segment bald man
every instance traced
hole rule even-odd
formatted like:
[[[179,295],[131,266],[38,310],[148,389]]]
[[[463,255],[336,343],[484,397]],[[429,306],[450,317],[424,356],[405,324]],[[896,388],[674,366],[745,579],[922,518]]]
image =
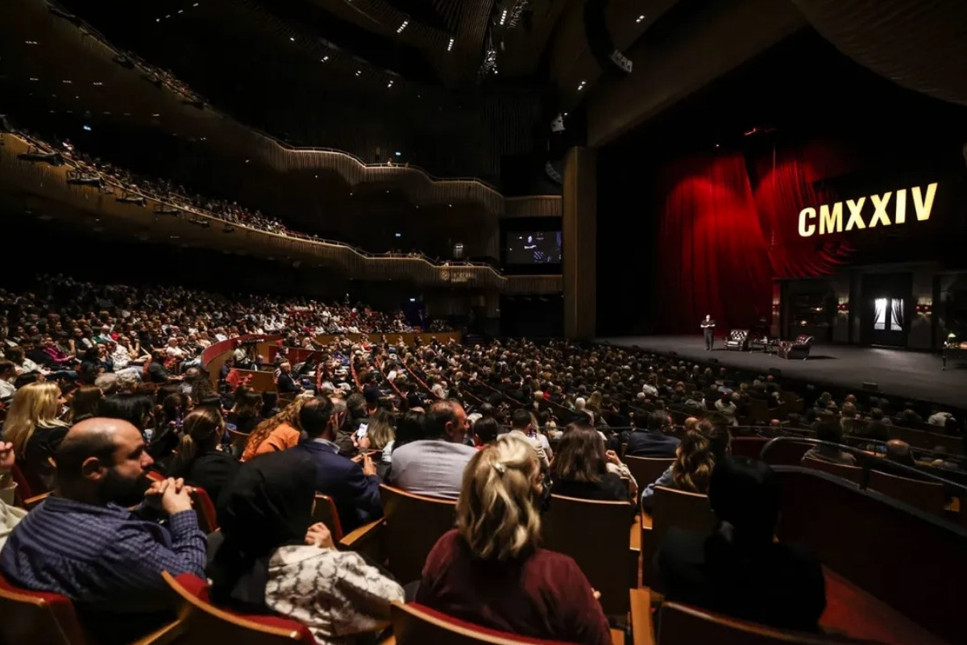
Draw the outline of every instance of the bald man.
[[[33,590],[54,592],[71,598],[97,636],[96,642],[127,642],[164,620],[158,610],[168,608],[167,587],[160,574],[165,569],[173,575],[191,573],[204,578],[206,539],[198,526],[187,489],[179,479],[152,483],[145,474],[152,462],[137,427],[118,419],[90,418],[72,427],[56,450],[56,489],[15,527],[0,555],[0,570],[11,583]],[[126,507],[141,500],[141,505],[132,512]],[[161,517],[167,517],[166,527],[157,522]]]

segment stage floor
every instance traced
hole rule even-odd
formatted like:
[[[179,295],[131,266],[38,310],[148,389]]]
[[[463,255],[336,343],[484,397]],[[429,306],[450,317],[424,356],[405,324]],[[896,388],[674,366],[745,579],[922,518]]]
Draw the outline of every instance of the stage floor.
[[[741,352],[724,350],[721,340],[716,339],[716,348],[710,352],[705,351],[703,338],[699,335],[691,336],[647,336],[600,338],[595,340],[623,346],[635,346],[658,353],[674,352],[685,358],[702,361],[714,358],[724,365],[765,372],[770,368],[780,368],[783,377],[789,377],[821,386],[825,384],[855,389],[859,393],[862,382],[876,382],[880,392],[888,396],[929,401],[959,408],[967,407],[967,364],[949,362],[946,372],[941,370],[941,357],[937,354],[894,349],[859,347],[847,345],[814,345],[807,360],[786,360],[774,355],[757,352]]]

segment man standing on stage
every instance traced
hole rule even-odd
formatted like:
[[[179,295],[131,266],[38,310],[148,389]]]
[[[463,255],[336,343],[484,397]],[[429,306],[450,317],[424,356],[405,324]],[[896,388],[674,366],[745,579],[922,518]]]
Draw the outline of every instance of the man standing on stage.
[[[705,318],[702,321],[700,327],[703,329],[706,351],[712,351],[714,340],[714,335],[715,321],[707,314]]]

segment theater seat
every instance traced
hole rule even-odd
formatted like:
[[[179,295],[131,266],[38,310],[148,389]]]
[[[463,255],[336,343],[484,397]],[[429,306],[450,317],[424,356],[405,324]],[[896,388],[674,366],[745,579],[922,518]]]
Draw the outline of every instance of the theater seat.
[[[244,615],[209,604],[208,588],[206,581],[191,574],[182,574],[173,578],[166,570],[162,576],[171,589],[180,597],[182,604],[179,610],[180,636],[175,642],[179,645],[211,645],[216,642],[228,645],[289,645],[297,643],[305,645],[317,645],[309,628],[297,621],[275,615]]]
[[[717,645],[828,645],[835,643],[870,643],[870,641],[859,641],[840,636],[789,631],[740,620],[695,607],[671,602],[662,604],[659,614],[657,636],[657,645],[693,645],[697,643],[713,643]]]
[[[199,528],[206,534],[212,533],[219,528],[214,504],[210,497],[204,489],[199,487],[192,487],[190,490],[190,495],[194,509],[198,517]]]
[[[530,638],[490,629],[460,620],[416,603],[405,604],[394,602],[391,609],[393,632],[397,645],[566,645],[560,641]]]
[[[858,485],[862,484],[863,472],[863,468],[858,466],[852,466],[840,464],[805,457],[801,460],[801,464],[805,467],[823,471],[850,481]]]
[[[90,643],[76,615],[73,604],[67,597],[58,594],[33,591],[15,587],[0,574],[0,642],[11,645],[27,644],[60,645],[86,645]]]
[[[421,578],[423,566],[427,556],[440,537],[454,526],[456,502],[413,494],[384,484],[379,486],[385,521],[385,533],[384,544],[390,570],[403,585]]]
[[[323,523],[330,531],[334,544],[343,539],[343,532],[337,509],[333,500],[330,496],[316,492],[313,508],[312,519],[314,523],[319,522]]]

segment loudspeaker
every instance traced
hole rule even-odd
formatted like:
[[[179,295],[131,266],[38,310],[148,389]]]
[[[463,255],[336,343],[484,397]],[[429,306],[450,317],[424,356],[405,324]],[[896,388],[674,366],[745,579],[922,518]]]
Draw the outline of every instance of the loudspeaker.
[[[863,382],[861,386],[863,390],[875,392],[878,391],[878,384],[874,382]]]
[[[781,370],[777,368],[770,368],[769,367],[768,374],[773,376],[775,379],[781,378]]]

